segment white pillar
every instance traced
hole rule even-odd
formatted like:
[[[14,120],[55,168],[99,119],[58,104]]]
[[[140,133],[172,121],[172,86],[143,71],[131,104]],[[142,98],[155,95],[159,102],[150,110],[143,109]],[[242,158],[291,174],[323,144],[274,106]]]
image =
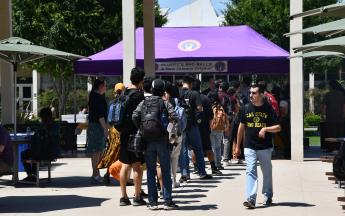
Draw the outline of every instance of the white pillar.
[[[1,122],[4,124],[14,123],[14,102],[13,104],[14,98],[14,86],[13,69],[10,64],[0,60],[0,65],[1,87],[1,103],[2,111]],[[2,0],[0,4],[0,40],[7,38],[12,36],[12,12],[11,0]]]
[[[130,83],[130,70],[136,66],[136,50],[135,23],[135,0],[122,0],[122,15],[123,37],[123,82],[127,87]]]
[[[32,73],[32,87],[33,85],[32,89],[33,93],[32,104],[32,109],[33,113],[37,118],[38,114],[38,95],[40,88],[40,74],[36,71],[38,70],[33,70]]]
[[[309,91],[311,94],[314,89],[315,88],[314,83],[314,73],[310,73],[309,76]],[[312,95],[310,95],[309,100],[309,111],[312,113],[314,113],[314,96]]]
[[[88,93],[90,93],[92,89],[93,81],[92,83],[92,79],[89,75],[88,77],[87,82],[87,89]]]
[[[155,23],[154,4],[154,0],[144,0],[143,6],[144,34],[144,70],[147,76],[155,77]]]
[[[291,159],[294,161],[303,161],[304,157],[303,140],[303,62],[302,58],[290,58],[290,85],[291,117]],[[291,36],[290,37],[290,55],[292,56],[296,55],[291,48],[302,46],[303,42],[301,34],[296,34]],[[303,12],[303,0],[290,0],[290,15]],[[290,32],[301,30],[303,26],[302,18],[296,18],[290,21]]]

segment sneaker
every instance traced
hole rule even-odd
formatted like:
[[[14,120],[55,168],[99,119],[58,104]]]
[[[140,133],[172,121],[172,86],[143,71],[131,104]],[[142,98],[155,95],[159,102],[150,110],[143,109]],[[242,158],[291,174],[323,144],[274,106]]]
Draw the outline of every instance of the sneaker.
[[[215,169],[213,170],[212,171],[212,175],[218,175],[219,176],[224,174],[220,171],[221,170]]]
[[[205,174],[205,175],[200,176],[200,179],[205,180],[214,178],[212,176],[212,175]]]
[[[159,199],[164,199],[163,192],[161,191],[159,191]]]
[[[232,159],[231,162],[231,164],[238,164],[239,163],[239,159]]]
[[[228,161],[230,160],[224,160],[223,162],[223,166],[230,166],[232,164]]]
[[[91,179],[93,183],[103,183],[103,178],[100,176],[92,176]]]
[[[196,169],[191,173],[198,175],[199,173],[200,172]]]
[[[110,175],[111,174],[107,173],[103,176],[103,181],[106,185],[110,185]]]
[[[141,189],[140,196],[144,198],[147,198],[148,196],[149,195],[145,193],[143,189]]]
[[[165,201],[164,208],[162,209],[167,210],[172,210],[178,208],[178,204],[177,206],[173,201],[167,201],[166,203]]]
[[[36,176],[34,175],[30,175],[25,178],[21,180],[23,181],[32,182],[34,182],[36,181]]]
[[[175,188],[179,188],[180,187],[180,183],[178,182],[173,182],[172,187]]]
[[[141,197],[139,198],[133,198],[133,204],[131,205],[135,206],[139,206],[146,205],[146,201]]]
[[[158,210],[159,208],[158,209],[158,205],[155,201],[155,203],[149,203],[147,206],[149,210]]]
[[[188,178],[187,176],[181,176],[180,180],[179,178],[179,183],[187,182]]]
[[[239,159],[237,163],[240,164],[245,164],[245,160]]]
[[[218,166],[217,169],[220,170],[224,170],[224,167],[222,166]]]
[[[243,202],[243,205],[248,209],[254,209],[255,207],[255,203],[251,202],[253,201],[246,200],[248,201]]]
[[[131,203],[129,199],[130,198],[126,198],[122,197],[121,199],[120,197],[120,206],[126,206],[131,205]]]
[[[272,204],[272,198],[265,198],[265,199],[263,203],[264,206],[271,206]]]

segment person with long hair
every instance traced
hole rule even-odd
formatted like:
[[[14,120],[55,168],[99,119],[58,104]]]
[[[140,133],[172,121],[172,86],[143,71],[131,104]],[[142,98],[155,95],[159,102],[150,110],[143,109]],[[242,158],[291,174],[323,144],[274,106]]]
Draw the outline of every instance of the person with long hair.
[[[92,89],[89,95],[89,100],[88,104],[89,108],[89,113],[88,118],[89,124],[87,134],[87,151],[91,156],[92,168],[93,172],[91,178],[93,182],[98,183],[102,183],[103,179],[100,175],[97,165],[100,160],[106,144],[106,140],[108,136],[108,125],[106,121],[108,109],[107,103],[104,95],[106,91],[106,85],[104,81],[97,78],[94,82]]]

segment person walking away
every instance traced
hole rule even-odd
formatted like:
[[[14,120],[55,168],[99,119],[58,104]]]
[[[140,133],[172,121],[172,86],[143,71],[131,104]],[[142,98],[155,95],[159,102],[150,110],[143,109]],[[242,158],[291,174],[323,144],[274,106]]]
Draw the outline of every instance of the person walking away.
[[[124,116],[122,120],[121,125],[117,127],[120,131],[120,156],[119,160],[123,163],[120,173],[120,183],[121,191],[120,206],[132,205],[128,197],[126,187],[128,179],[128,174],[132,168],[133,169],[135,192],[135,196],[133,200],[133,206],[137,206],[146,205],[145,201],[141,195],[141,189],[142,177],[143,173],[141,167],[144,162],[144,158],[142,154],[137,154],[128,150],[128,145],[130,136],[137,134],[138,129],[134,124],[132,120],[132,115],[134,110],[136,109],[140,102],[144,100],[144,95],[142,91],[143,83],[145,72],[138,68],[131,69],[130,81],[131,79],[131,85],[125,90],[124,95],[125,98],[124,103]]]
[[[246,199],[243,205],[247,208],[251,209],[255,208],[256,202],[258,185],[257,166],[257,159],[260,163],[260,165],[263,175],[263,187],[262,192],[264,196],[264,205],[268,206],[272,204],[273,191],[272,176],[272,167],[271,160],[273,148],[272,141],[272,133],[279,132],[281,129],[276,114],[273,109],[268,103],[264,103],[264,89],[262,89],[260,85],[254,83],[250,89],[250,103],[241,108],[239,115],[240,124],[238,130],[237,141],[242,140],[245,134],[244,145],[244,151],[246,162]],[[241,151],[238,144],[235,151]]]
[[[172,185],[171,178],[170,157],[167,127],[169,121],[177,121],[178,119],[173,107],[169,102],[164,102],[162,98],[165,91],[165,85],[163,81],[159,79],[155,79],[152,84],[152,95],[145,98],[134,111],[132,117],[133,122],[140,130],[142,137],[145,141],[146,146],[145,157],[147,168],[148,198],[149,201],[148,208],[152,210],[158,210],[158,197],[156,180],[157,170],[157,157],[158,157],[162,174],[163,184],[164,209],[167,210],[177,208],[177,206],[172,200]]]

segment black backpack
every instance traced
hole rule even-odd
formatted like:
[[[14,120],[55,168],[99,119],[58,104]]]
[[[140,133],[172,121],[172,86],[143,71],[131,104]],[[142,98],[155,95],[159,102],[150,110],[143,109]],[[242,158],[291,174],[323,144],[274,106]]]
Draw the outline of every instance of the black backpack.
[[[333,175],[339,180],[344,181],[345,179],[345,149],[344,145],[345,144],[341,145],[340,150],[335,156],[333,162]]]
[[[136,91],[133,90],[128,93],[125,91],[110,105],[108,115],[108,122],[115,127],[118,131],[122,131],[127,121],[131,121],[130,117],[128,116],[126,111],[126,107],[130,98]]]
[[[153,97],[146,97],[142,105],[141,116],[141,122],[140,131],[142,136],[144,140],[156,140],[163,137],[167,135],[166,124],[166,122],[168,118],[168,113],[166,108],[162,99],[157,97],[151,96]]]

